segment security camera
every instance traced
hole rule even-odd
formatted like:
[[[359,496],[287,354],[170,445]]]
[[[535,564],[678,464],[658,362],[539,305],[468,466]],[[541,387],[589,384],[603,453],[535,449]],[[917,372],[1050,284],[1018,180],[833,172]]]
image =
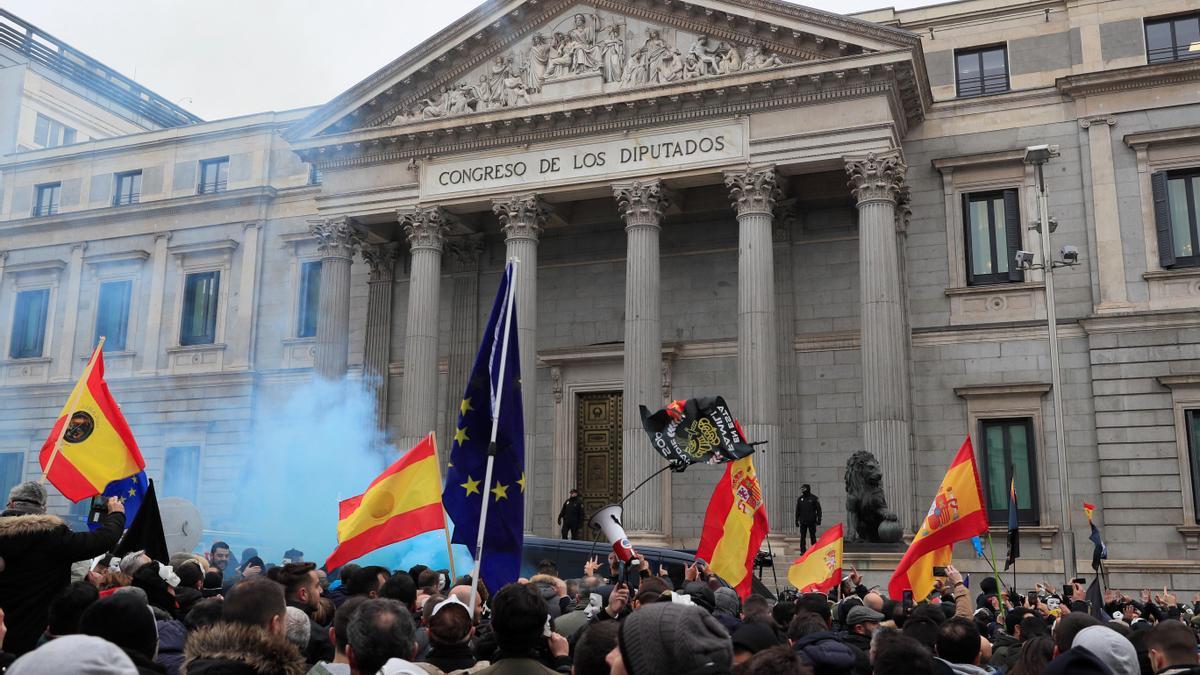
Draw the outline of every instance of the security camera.
[[[1030,251],[1020,250],[1015,255],[1014,260],[1015,264],[1018,269],[1028,269],[1032,265],[1034,258],[1034,253]]]
[[[1079,254],[1077,247],[1070,245],[1063,245],[1060,250],[1060,256],[1064,263],[1070,265],[1078,264]]]

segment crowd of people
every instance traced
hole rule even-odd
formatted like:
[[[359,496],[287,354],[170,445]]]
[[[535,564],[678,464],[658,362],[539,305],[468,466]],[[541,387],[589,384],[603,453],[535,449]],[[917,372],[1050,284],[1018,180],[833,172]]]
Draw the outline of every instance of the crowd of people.
[[[47,673],[213,675],[426,675],[443,673],[623,675],[773,675],[1012,674],[1199,675],[1196,631],[1200,629],[1200,593],[1189,606],[1167,592],[1130,597],[1112,590],[1094,607],[1082,583],[1055,590],[1043,584],[1023,596],[999,587],[991,577],[972,590],[953,566],[929,599],[889,599],[865,585],[855,570],[831,593],[784,592],[777,598],[739,595],[696,563],[674,582],[664,569],[591,560],[579,570],[559,570],[553,561],[542,561],[535,575],[494,591],[461,576],[419,565],[405,571],[349,564],[329,574],[292,549],[279,564],[266,564],[253,548],[236,557],[225,542],[214,542],[204,554],[177,553],[166,564],[138,551],[109,557],[125,524],[122,504],[112,499],[97,531],[76,533],[45,510],[46,494],[36,482],[14,487],[0,521],[0,669],[15,675]]]

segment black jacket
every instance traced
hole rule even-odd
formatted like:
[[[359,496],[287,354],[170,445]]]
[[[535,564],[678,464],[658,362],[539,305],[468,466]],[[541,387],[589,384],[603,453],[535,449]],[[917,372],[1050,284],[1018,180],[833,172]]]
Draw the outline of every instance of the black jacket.
[[[807,494],[802,494],[797,500],[795,510],[795,519],[796,525],[806,524],[819,525],[822,518],[822,511],[818,496],[811,493]]]
[[[577,527],[582,525],[584,520],[584,511],[581,498],[577,497],[569,497],[562,505],[557,521],[560,524],[564,524],[570,527]]]
[[[33,650],[48,621],[48,607],[53,598],[71,583],[71,563],[92,558],[115,547],[123,530],[125,519],[124,513],[107,514],[102,518],[100,528],[94,531],[75,533],[58,516],[43,514],[26,516],[5,510],[0,516],[0,557],[4,565],[0,578],[0,605],[4,610],[8,632],[4,644],[5,651],[19,655]]]
[[[423,660],[447,673],[457,671],[471,669],[477,662],[468,643],[464,643],[457,645],[446,646],[442,645],[434,645]]]
[[[304,611],[310,622],[310,637],[306,648],[302,650],[302,654],[311,666],[321,661],[332,662],[334,658],[334,648],[329,639],[328,628],[320,625],[312,618],[312,609],[296,602],[289,601],[288,604]]]

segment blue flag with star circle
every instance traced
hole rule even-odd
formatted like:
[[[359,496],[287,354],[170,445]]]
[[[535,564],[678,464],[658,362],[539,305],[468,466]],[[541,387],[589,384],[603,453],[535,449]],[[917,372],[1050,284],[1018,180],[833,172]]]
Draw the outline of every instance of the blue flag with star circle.
[[[454,524],[452,542],[467,546],[473,556],[480,556],[476,548],[483,496],[488,496],[489,502],[480,570],[480,576],[491,594],[519,578],[523,543],[524,497],[525,490],[523,414],[515,305],[509,312],[509,290],[514,278],[514,267],[510,262],[506,267],[462,401],[453,439],[442,500],[445,509]],[[497,426],[496,450],[491,485],[484,484],[493,416]]]
[[[127,526],[132,524],[148,488],[148,480],[144,470],[132,476],[113,481],[108,484],[102,494],[103,498],[116,497],[122,501],[125,507],[126,521]],[[93,522],[89,519],[88,525],[89,529],[94,530],[100,527],[100,522]]]

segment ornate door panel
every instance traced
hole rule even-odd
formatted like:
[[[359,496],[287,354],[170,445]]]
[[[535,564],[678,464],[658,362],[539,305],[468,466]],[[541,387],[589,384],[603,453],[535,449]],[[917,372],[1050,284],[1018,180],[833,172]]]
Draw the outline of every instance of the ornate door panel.
[[[622,496],[621,474],[622,470],[621,452],[622,404],[622,392],[591,392],[577,395],[576,483],[588,518],[605,505],[618,502]]]

